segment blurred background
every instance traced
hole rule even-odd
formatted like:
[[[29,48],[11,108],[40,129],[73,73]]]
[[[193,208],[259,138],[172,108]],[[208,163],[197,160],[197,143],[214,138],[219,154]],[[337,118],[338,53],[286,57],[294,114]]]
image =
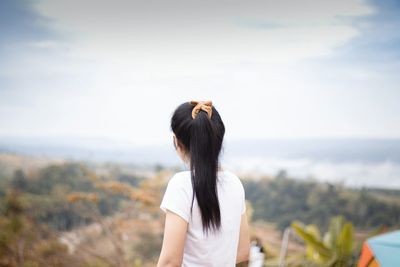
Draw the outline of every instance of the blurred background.
[[[186,168],[175,153],[169,124],[172,113],[179,104],[192,100],[212,100],[226,126],[222,165],[239,176],[245,187],[252,238],[263,251],[263,265],[272,266],[321,266],[328,263],[341,264],[328,266],[352,266],[357,262],[363,242],[372,235],[400,228],[400,77],[398,73],[400,65],[400,4],[397,0],[379,1],[363,0],[239,1],[130,1],[2,0],[0,7],[0,266],[154,266],[160,253],[164,216],[158,207],[168,179],[176,172]],[[283,243],[285,229],[292,229],[293,234]],[[308,237],[317,240],[325,253],[312,242]]]

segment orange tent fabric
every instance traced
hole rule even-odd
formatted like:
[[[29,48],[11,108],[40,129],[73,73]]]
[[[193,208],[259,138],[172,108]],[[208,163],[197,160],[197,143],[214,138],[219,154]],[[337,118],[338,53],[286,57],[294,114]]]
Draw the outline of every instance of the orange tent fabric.
[[[364,242],[362,249],[361,254],[357,267],[380,267],[379,263],[376,260],[372,251],[367,242]]]

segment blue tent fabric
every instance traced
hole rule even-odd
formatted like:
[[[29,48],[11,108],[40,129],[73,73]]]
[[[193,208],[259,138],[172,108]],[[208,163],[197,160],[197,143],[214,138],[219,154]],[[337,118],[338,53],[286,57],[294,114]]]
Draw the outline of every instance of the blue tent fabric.
[[[379,263],[381,267],[393,267],[400,266],[400,230],[392,232],[373,237],[368,239],[367,242],[370,247],[373,251],[374,255],[376,259]]]

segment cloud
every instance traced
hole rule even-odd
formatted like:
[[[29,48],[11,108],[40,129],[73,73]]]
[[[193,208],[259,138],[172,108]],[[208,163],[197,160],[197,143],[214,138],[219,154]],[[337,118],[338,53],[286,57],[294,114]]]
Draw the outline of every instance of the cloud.
[[[220,64],[233,64],[244,61],[261,62],[268,64],[283,64],[295,62],[299,60],[330,54],[336,47],[344,44],[353,37],[357,36],[358,32],[346,18],[354,18],[372,13],[374,9],[359,1],[270,1],[252,1],[248,2],[234,1],[170,1],[166,2],[156,1],[92,1],[83,2],[71,1],[42,1],[38,8],[46,16],[53,17],[52,28],[74,34],[78,40],[74,52],[81,56],[96,58],[101,58],[111,63],[120,64],[121,68],[132,67],[134,71],[150,72],[159,75],[179,75],[183,73],[194,74],[200,71],[214,73]],[[246,27],[246,22],[255,24],[271,23],[281,27]]]
[[[0,44],[5,45],[9,42],[22,42],[28,40],[37,40],[45,37],[51,34],[44,26],[48,22],[45,17],[44,17],[34,10],[33,3],[20,0],[4,0],[0,2]]]
[[[39,26],[42,31],[56,34],[35,34],[23,42],[3,41],[11,49],[0,71],[1,81],[0,99],[4,99],[0,105],[1,134],[65,135],[71,133],[84,136],[99,135],[129,139],[139,143],[170,142],[168,131],[169,115],[179,103],[192,99],[212,99],[220,109],[230,130],[226,135],[230,138],[254,137],[353,136],[400,136],[400,129],[393,123],[397,110],[389,99],[394,99],[392,92],[382,99],[371,84],[368,95],[362,94],[360,84],[354,84],[354,68],[346,69],[349,65],[344,62],[334,63],[336,56],[364,34],[358,22],[375,14],[377,8],[368,3],[355,0],[325,1],[137,1],[78,1],[40,0],[33,6],[23,6],[32,14],[30,24]],[[363,68],[357,75],[367,83],[371,77]],[[381,99],[379,103],[351,103],[352,99],[366,100]],[[243,103],[243,109],[237,111],[238,103]],[[22,29],[19,36],[25,36]]]

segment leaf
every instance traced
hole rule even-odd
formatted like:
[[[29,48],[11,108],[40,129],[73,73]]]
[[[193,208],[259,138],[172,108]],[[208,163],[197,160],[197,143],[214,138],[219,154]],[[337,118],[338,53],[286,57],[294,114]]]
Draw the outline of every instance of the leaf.
[[[337,255],[334,255],[330,260],[321,266],[322,267],[332,267],[336,266],[336,265],[340,259],[339,258]]]
[[[337,244],[341,251],[342,255],[351,255],[353,246],[353,225],[350,223],[346,223],[342,229],[342,230],[338,239],[338,244]]]
[[[330,221],[329,229],[330,239],[330,248],[336,251],[338,249],[337,245],[338,243],[338,239],[344,224],[344,220],[343,216],[334,216]]]
[[[329,248],[332,248],[332,237],[330,233],[331,232],[327,232],[324,234],[323,241],[324,245]]]
[[[300,223],[294,222],[293,222],[291,226],[296,232],[304,241],[306,244],[310,246],[318,252],[322,257],[326,258],[330,258],[332,255],[331,251],[319,240],[315,238],[312,234],[306,231]]]
[[[305,227],[305,230],[310,234],[316,239],[321,241],[321,236],[320,232],[318,228],[315,224],[310,224]]]

